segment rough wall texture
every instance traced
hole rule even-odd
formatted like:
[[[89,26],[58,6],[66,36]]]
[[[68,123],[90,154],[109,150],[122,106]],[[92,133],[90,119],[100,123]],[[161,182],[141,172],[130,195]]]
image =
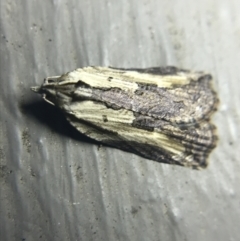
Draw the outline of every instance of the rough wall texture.
[[[240,114],[239,110],[240,98],[239,76],[240,50],[240,4],[238,0],[225,1],[206,0],[198,1],[150,0],[92,1],[62,0],[41,1],[31,0],[21,1],[1,0],[0,5],[0,80],[1,86],[0,111],[0,239],[5,241],[20,240],[131,240],[176,241],[185,240],[205,241],[220,240],[240,240],[240,234],[237,223],[240,223],[240,194],[239,190],[240,176]],[[214,85],[221,101],[218,112],[213,119],[218,128],[219,138],[218,146],[210,156],[211,161],[207,170],[195,171],[185,168],[156,163],[122,151],[97,145],[89,142],[68,125],[61,113],[30,92],[29,87],[41,83],[46,76],[58,75],[76,68],[89,65],[124,67],[143,67],[173,65],[183,68],[208,71],[215,77]]]

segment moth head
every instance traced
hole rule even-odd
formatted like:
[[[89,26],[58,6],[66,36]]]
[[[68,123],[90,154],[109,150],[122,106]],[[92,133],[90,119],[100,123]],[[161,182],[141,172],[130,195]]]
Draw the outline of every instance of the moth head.
[[[31,90],[37,93],[42,95],[43,99],[47,102],[53,105],[60,107],[70,100],[71,98],[69,95],[69,87],[68,87],[64,85],[59,85],[60,80],[61,82],[61,77],[57,76],[58,77],[51,77],[44,79],[44,83],[40,86],[37,86],[31,87]]]

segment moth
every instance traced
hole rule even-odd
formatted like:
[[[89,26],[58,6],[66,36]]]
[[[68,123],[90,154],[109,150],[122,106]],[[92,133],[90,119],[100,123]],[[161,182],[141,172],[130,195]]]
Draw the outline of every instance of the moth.
[[[168,66],[169,67],[157,67],[142,69],[127,69],[107,67],[90,67],[80,68],[62,75],[46,78],[41,86],[30,88],[35,92],[41,94],[44,100],[61,109],[72,126],[85,135],[104,144],[124,150],[158,162],[181,165],[195,169],[205,168],[208,164],[207,157],[216,145],[217,138],[215,126],[210,123],[210,117],[216,110],[218,99],[211,86],[212,75],[202,72],[190,71]]]

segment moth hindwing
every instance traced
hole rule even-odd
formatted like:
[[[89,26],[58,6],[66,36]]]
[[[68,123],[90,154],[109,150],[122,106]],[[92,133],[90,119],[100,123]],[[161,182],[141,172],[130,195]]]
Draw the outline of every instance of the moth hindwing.
[[[60,108],[65,114],[68,120],[77,130],[91,138],[111,146],[134,153],[155,161],[185,166],[199,169],[207,166],[207,157],[215,146],[217,138],[214,125],[208,121],[215,110],[218,102],[216,94],[211,87],[211,75],[201,72],[194,72],[171,67],[158,67],[143,69],[122,69],[102,67],[84,67],[60,76],[46,78],[43,84],[39,87],[32,87],[33,91],[41,94],[46,101]]]

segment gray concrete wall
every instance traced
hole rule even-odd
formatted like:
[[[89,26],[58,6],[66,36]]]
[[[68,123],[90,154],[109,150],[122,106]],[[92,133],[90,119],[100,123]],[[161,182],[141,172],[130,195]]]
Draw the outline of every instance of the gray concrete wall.
[[[240,195],[239,191],[240,175],[240,107],[239,65],[240,61],[240,4],[238,0],[225,1],[203,0],[199,1],[185,0],[134,0],[96,1],[60,0],[42,1],[30,0],[22,1],[0,0],[0,84],[0,220],[0,239],[5,241],[70,240],[82,240],[181,241],[213,241],[240,240],[239,228],[240,218]],[[156,163],[122,151],[90,143],[74,130],[65,120],[62,114],[29,90],[30,86],[40,85],[45,77],[59,74],[88,65],[123,67],[143,67],[173,65],[183,68],[210,72],[214,77],[214,85],[221,101],[218,113],[214,115],[213,121],[217,126],[220,140],[217,147],[211,155],[209,168],[202,171],[194,171],[186,168]]]

